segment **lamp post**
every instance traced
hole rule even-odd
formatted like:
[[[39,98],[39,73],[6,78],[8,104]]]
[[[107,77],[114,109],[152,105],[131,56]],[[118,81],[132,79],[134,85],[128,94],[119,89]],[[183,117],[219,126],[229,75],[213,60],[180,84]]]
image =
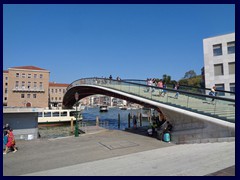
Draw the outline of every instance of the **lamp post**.
[[[77,93],[76,91],[75,96],[76,104],[75,102],[76,106],[76,115],[75,113],[76,117],[75,128],[75,137],[78,137],[79,136],[78,129],[78,120],[77,116],[78,118],[77,108],[77,104],[79,97],[78,91]]]

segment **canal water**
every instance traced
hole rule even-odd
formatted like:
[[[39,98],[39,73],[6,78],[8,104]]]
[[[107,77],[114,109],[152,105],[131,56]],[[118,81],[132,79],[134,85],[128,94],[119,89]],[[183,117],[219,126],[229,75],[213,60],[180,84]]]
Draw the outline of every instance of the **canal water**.
[[[118,114],[120,114],[120,126],[119,130],[123,130],[128,127],[128,114],[135,115],[141,113],[141,109],[136,109],[122,110],[118,108],[114,107],[115,108],[109,108],[107,112],[99,112],[99,108],[98,107],[92,108],[94,107],[89,107],[84,109],[82,113],[83,118],[82,122],[86,122],[87,125],[95,125],[96,123],[96,117],[98,116],[100,122],[107,122],[108,124],[109,125],[104,128],[111,129],[118,129]],[[70,124],[71,123],[59,126],[39,126],[39,133],[41,138],[53,138],[64,137],[72,135],[71,130]],[[142,118],[142,126],[146,126],[149,125],[147,118]],[[131,128],[133,126],[132,119],[130,120],[130,124]]]

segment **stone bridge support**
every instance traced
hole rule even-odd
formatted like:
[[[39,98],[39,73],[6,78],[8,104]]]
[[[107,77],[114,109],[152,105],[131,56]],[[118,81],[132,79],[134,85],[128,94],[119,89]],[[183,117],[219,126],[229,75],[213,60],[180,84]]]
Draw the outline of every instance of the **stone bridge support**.
[[[178,144],[187,143],[217,142],[224,141],[234,141],[235,139],[235,124],[223,121],[215,118],[203,116],[195,113],[190,112],[186,114],[186,111],[185,113],[181,113],[181,111],[177,112],[169,109],[164,108],[160,108],[166,119],[167,121],[171,122],[173,126],[172,137],[172,142],[174,142]]]

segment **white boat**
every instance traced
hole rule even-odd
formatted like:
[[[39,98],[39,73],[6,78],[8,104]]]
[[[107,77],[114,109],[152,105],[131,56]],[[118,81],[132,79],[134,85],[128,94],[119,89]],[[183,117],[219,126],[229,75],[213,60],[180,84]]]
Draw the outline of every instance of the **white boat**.
[[[122,106],[120,106],[119,109],[123,110],[127,110],[129,108]]]
[[[69,124],[71,120],[75,121],[76,119],[76,115],[75,117],[76,111],[77,110],[71,109],[62,109],[60,110],[43,110],[38,112],[38,124],[60,124],[69,122]],[[78,111],[78,120],[82,120],[82,116],[81,111]]]
[[[103,105],[99,107],[101,113],[102,112],[107,112],[108,111],[108,107]]]

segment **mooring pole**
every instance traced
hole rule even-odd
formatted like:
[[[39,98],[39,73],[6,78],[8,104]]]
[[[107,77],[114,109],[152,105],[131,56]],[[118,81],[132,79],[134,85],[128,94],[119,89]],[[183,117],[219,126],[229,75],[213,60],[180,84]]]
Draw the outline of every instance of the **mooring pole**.
[[[96,126],[99,126],[99,118],[100,117],[96,116]]]
[[[140,113],[140,127],[142,127],[142,113]]]
[[[118,113],[118,129],[120,129],[120,113]]]
[[[131,116],[130,118],[130,112],[128,115],[128,128],[130,128],[130,120]]]

